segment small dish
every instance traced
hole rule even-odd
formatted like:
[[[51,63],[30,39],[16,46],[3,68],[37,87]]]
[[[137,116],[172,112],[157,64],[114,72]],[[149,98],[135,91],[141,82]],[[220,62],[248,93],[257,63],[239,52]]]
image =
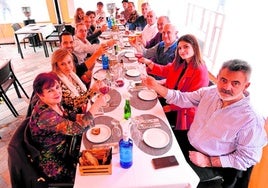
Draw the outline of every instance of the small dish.
[[[107,72],[106,70],[101,69],[97,71],[93,74],[93,78],[97,80],[102,80],[106,78]]]
[[[98,98],[100,94],[97,94],[95,95],[91,98],[91,100],[94,104],[97,98]],[[105,94],[106,103],[107,102],[109,102],[111,98],[112,97],[108,94]]]
[[[105,39],[111,39],[113,37],[109,34],[103,34],[99,36],[102,38]]]
[[[97,124],[93,127],[96,128],[100,128],[100,134],[96,135],[92,134],[91,131],[94,128],[90,128],[86,133],[86,136],[88,140],[94,143],[100,143],[104,142],[110,138],[111,134],[111,129],[107,126],[103,124]]]
[[[147,130],[146,130],[143,135],[143,139],[146,144],[151,147],[156,148],[162,148],[166,147],[169,143],[170,141],[169,136],[166,132],[161,129],[157,128],[152,128]]]
[[[127,70],[126,73],[127,75],[132,77],[136,77],[140,75],[140,72],[138,70],[134,69],[129,69],[131,70]]]
[[[125,42],[124,45],[126,47],[131,47],[130,43],[129,42]]]
[[[145,90],[141,90],[138,94],[138,97],[143,100],[150,101],[148,100],[153,100],[157,98],[157,93],[155,91],[147,89],[143,89]]]
[[[130,58],[131,58],[135,57],[134,53],[125,53],[125,57]]]

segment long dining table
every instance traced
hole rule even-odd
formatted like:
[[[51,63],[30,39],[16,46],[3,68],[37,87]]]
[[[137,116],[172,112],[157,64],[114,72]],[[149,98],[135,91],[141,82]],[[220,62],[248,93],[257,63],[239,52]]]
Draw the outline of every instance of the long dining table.
[[[20,41],[21,35],[23,38],[23,35],[28,34],[39,34],[40,38],[44,51],[45,57],[49,57],[47,46],[43,39],[47,37],[49,35],[56,29],[52,23],[45,23],[41,24],[30,24],[23,27],[16,31],[15,32],[15,38],[18,49],[19,52],[22,59],[24,59],[24,56],[21,48]]]
[[[113,86],[109,92],[109,97],[108,106],[103,108],[99,115],[95,117],[94,121],[96,125],[103,124],[111,129],[111,135],[104,140],[100,139],[100,143],[92,139],[90,130],[84,134],[82,138],[81,151],[97,147],[107,146],[111,145],[113,149],[112,162],[112,174],[88,175],[81,175],[78,164],[76,172],[74,188],[94,187],[99,188],[105,187],[114,188],[134,188],[157,187],[166,188],[179,187],[197,187],[199,182],[199,178],[186,161],[178,144],[160,103],[156,97],[151,98],[147,98],[147,95],[140,95],[146,88],[140,86],[136,86],[136,83],[140,83],[141,74],[137,74],[138,68],[138,62],[133,57],[133,50],[121,51],[119,59],[123,59],[124,65],[124,72],[123,77],[124,83],[123,87],[119,87]],[[121,132],[128,131],[131,139],[133,140],[133,164],[130,168],[125,169],[120,166],[120,158],[117,144],[122,137],[113,132],[112,119],[119,120]],[[173,155],[174,155],[180,165],[158,169],[155,169],[151,159]],[[95,64],[93,71],[92,82],[99,79],[103,79],[110,72],[102,69],[102,65],[99,59]],[[131,94],[130,101],[132,115],[131,116],[131,122],[123,122],[125,98],[127,94]],[[143,121],[138,119],[147,120],[157,120],[158,125],[152,126],[156,134],[147,134],[152,127],[148,126],[139,126]],[[158,134],[158,131],[164,131],[166,134]]]

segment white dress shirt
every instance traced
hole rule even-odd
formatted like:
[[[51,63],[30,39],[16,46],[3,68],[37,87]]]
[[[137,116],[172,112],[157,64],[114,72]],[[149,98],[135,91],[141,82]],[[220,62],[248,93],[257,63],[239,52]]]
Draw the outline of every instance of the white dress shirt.
[[[150,41],[158,32],[157,25],[156,23],[152,25],[147,24],[144,28],[142,32],[142,37],[143,41],[149,42],[147,41]]]
[[[89,52],[91,55],[99,48],[99,44],[92,44],[87,40],[84,41],[84,42],[75,36],[74,37],[74,52],[73,52],[76,56],[80,65],[81,64],[84,62],[87,55]]]

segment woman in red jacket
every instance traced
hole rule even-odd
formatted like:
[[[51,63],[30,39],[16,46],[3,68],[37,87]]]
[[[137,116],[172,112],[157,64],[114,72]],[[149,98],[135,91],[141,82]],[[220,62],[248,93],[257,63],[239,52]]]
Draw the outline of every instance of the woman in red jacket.
[[[147,65],[147,71],[148,73],[160,76],[166,78],[164,85],[170,89],[177,89],[184,92],[187,91],[193,91],[205,86],[208,86],[209,80],[208,71],[204,61],[202,59],[200,50],[199,45],[195,36],[189,34],[179,37],[178,44],[174,60],[170,63],[166,65],[161,65],[157,64],[150,60],[145,58],[140,58],[138,61]],[[164,110],[171,125],[176,130],[188,130],[193,120],[195,112],[195,108],[181,108],[175,105],[165,104],[165,99],[160,99],[163,106]]]

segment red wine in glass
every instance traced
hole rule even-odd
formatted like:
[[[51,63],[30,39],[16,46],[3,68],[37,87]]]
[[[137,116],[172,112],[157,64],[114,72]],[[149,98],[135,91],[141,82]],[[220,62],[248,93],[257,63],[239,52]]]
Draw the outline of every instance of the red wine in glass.
[[[116,80],[116,85],[119,87],[123,87],[124,85],[124,81],[120,79],[121,80]]]
[[[135,53],[135,57],[139,59],[143,57],[143,54],[141,53]]]
[[[99,90],[102,94],[107,94],[108,93],[110,89],[109,86],[102,86],[104,87],[100,87]]]

